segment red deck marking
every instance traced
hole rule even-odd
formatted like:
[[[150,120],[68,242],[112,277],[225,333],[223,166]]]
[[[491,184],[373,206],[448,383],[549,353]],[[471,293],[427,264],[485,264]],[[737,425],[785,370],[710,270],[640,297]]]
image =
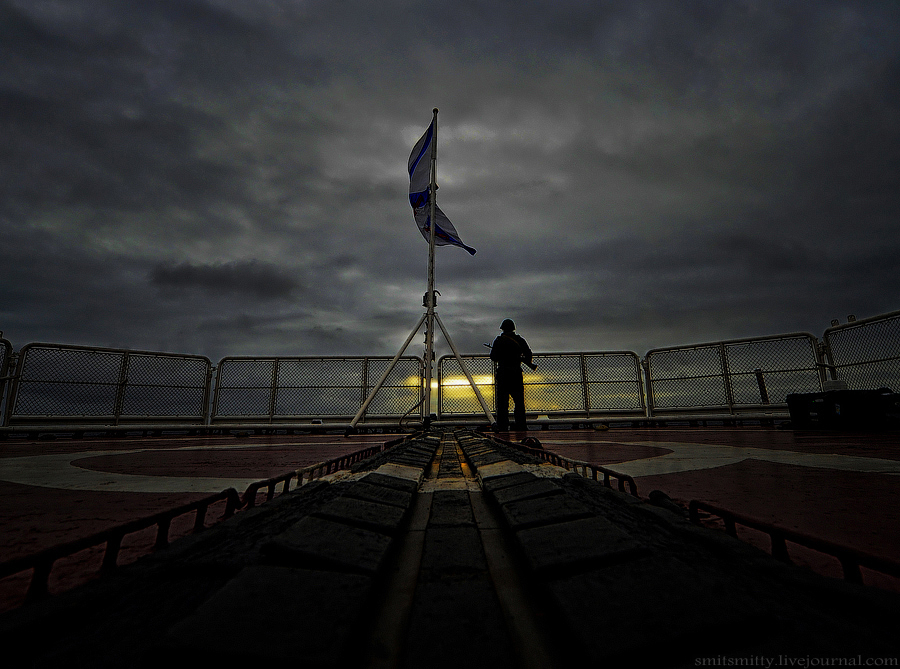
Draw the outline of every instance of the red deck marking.
[[[746,515],[900,562],[900,507],[895,503],[900,487],[900,475],[836,469],[751,459],[744,459],[722,466],[635,478],[640,494],[645,497],[651,490],[661,490],[685,506],[692,499],[703,500]],[[596,464],[626,463],[637,459],[630,456],[628,442],[676,442],[795,452],[804,456],[833,454],[853,458],[900,461],[900,433],[795,432],[760,428],[718,429],[655,429],[614,429],[607,432],[542,432],[539,436],[546,449],[564,456]],[[840,566],[836,560],[813,551],[789,544],[789,551],[795,562],[830,576],[841,577]],[[768,552],[770,547],[768,535],[739,527],[739,536]],[[867,571],[865,583],[900,591],[900,581]]]
[[[71,453],[122,451],[121,455],[81,456],[73,466],[94,471],[157,477],[199,477],[263,479],[390,440],[391,435],[363,435],[348,439],[335,435],[261,435],[240,439],[233,437],[167,437],[144,439],[92,439],[27,442],[5,442],[0,449],[0,467],[5,459],[41,456]],[[25,555],[204,497],[206,493],[162,493],[71,490],[35,486],[0,480],[0,562]],[[50,583],[51,592],[66,589],[96,575],[103,552],[101,548],[84,551],[54,566]],[[23,599],[31,574],[27,573],[0,580],[0,612],[19,605]],[[127,538],[123,543],[120,565],[148,553],[155,540],[155,528]],[[174,539],[192,532],[193,513],[173,521],[170,537]],[[224,510],[224,501],[221,509],[212,507],[207,514],[207,525],[218,520]]]

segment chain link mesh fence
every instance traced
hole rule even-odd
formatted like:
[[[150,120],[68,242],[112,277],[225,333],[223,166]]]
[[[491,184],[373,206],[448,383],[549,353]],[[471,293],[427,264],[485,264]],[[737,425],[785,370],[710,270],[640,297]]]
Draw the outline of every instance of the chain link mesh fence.
[[[847,382],[848,388],[860,390],[873,390],[887,388],[900,393],[900,312],[891,313],[833,327],[826,330],[823,337],[833,377]]]
[[[643,414],[645,405],[640,376],[640,365],[636,354],[629,352],[606,352],[602,353],[554,353],[536,354],[532,360],[537,366],[537,370],[524,369],[525,404],[529,413],[551,416],[574,416],[587,417],[604,413],[621,412]],[[481,406],[455,356],[444,356],[438,362],[439,396],[439,417],[482,414]],[[461,356],[489,407],[496,410],[494,388],[494,366],[488,355]]]
[[[476,415],[483,416],[483,409],[469,383],[465,373],[454,356],[444,356],[438,360],[437,371],[438,392],[437,403],[439,417],[467,415]],[[463,361],[488,406],[494,409],[493,362],[485,355],[460,355]]]
[[[220,422],[244,421],[285,422],[293,420],[353,418],[371,390],[387,369],[393,358],[371,357],[233,358],[223,358],[218,367],[212,420]],[[422,413],[413,413],[423,398],[423,361],[416,357],[400,357],[366,411],[368,417],[398,418],[409,413],[421,417]]]
[[[9,382],[10,369],[13,352],[11,342],[0,337],[0,416],[5,424],[6,412],[7,389],[12,385]]]
[[[10,424],[40,420],[70,419],[76,422],[127,422],[164,420],[201,423],[205,422],[211,364],[206,357],[153,352],[93,348],[48,344],[28,344],[21,350],[14,393],[11,399]]]
[[[641,379],[641,369],[639,357],[633,352],[612,352],[608,353],[584,353],[585,375],[588,398],[588,407],[591,412],[617,412],[644,413],[646,409],[645,396]]]
[[[651,350],[646,357],[652,411],[683,410],[734,411],[786,406],[786,396],[791,393],[819,392],[822,388],[816,338],[807,332],[775,336]]]
[[[900,311],[826,329],[823,346],[828,366],[819,359],[818,340],[807,332],[657,349],[647,352],[644,379],[638,355],[630,352],[552,353],[535,355],[536,371],[524,370],[526,405],[530,414],[567,417],[751,411],[786,408],[787,394],[821,392],[826,371],[853,389],[900,388]],[[27,344],[16,357],[8,340],[0,339],[0,399],[5,400],[4,424],[168,422],[190,424],[207,423],[212,367],[207,357],[51,344]],[[212,421],[279,422],[352,418],[390,363],[390,357],[223,358],[218,367]],[[424,363],[420,357],[402,357],[367,409],[367,418],[424,417]],[[437,408],[440,418],[483,416],[482,408],[454,356],[444,356],[437,362]],[[487,355],[462,356],[489,407],[494,408],[493,364]]]

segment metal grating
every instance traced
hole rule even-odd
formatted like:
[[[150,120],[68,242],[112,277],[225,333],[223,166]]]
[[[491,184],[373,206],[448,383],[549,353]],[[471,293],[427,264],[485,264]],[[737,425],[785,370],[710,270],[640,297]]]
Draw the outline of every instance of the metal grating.
[[[283,422],[293,420],[353,418],[371,389],[390,364],[391,358],[373,357],[294,357],[290,358],[225,358],[219,363],[213,417],[214,421],[254,420]],[[422,397],[423,362],[417,357],[401,357],[366,411],[369,416],[398,417],[415,410]]]
[[[652,350],[646,356],[652,410],[715,410],[760,409],[774,404],[784,408],[786,396],[791,393],[818,392],[822,387],[815,337],[805,332],[768,337],[736,340]]]
[[[600,353],[552,353],[536,354],[533,360],[537,367],[535,371],[524,369],[525,403],[530,414],[590,416],[607,412],[628,412],[643,413],[644,405],[639,362],[636,354],[629,352],[604,352]],[[480,405],[455,357],[445,356],[439,360],[439,415],[481,414]],[[474,380],[489,406],[495,408],[493,380],[494,366],[488,355],[462,357]]]
[[[524,372],[528,413],[570,417],[588,417],[614,414],[660,416],[682,413],[727,412],[784,409],[787,394],[820,392],[826,376],[846,381],[851,389],[900,388],[900,311],[826,329],[822,346],[807,332],[656,349],[649,352],[643,362],[632,352],[547,353],[534,356],[538,370]],[[17,356],[8,341],[0,338],[0,399],[5,402],[4,425],[160,422],[192,424],[207,423],[212,371],[210,360],[201,356],[50,344],[27,344]],[[217,369],[213,419],[220,421],[288,421],[314,419],[351,419],[390,363],[390,357],[223,358]],[[424,364],[420,358],[406,357],[400,360],[368,408],[368,418],[424,417]],[[437,411],[443,417],[482,416],[482,408],[454,356],[446,356],[437,363]],[[493,364],[487,355],[462,356],[489,406],[494,407]]]
[[[37,419],[56,420],[67,419],[90,422],[113,422],[147,420],[180,420],[205,422],[211,362],[205,357],[165,353],[80,347],[50,344],[29,344],[21,350],[10,419],[11,424]]]
[[[438,416],[455,415],[476,415],[483,416],[483,410],[462,369],[454,356],[445,356],[439,359],[437,367],[438,399]],[[487,355],[461,355],[462,359],[488,406],[493,409],[495,402],[494,394],[493,363]]]
[[[415,417],[424,417],[424,363],[420,357],[400,358],[397,363],[368,407],[366,412],[368,416],[386,416],[409,415]],[[385,372],[391,362],[388,358],[368,358],[368,366],[367,383],[365,391],[366,396]],[[355,415],[361,404],[357,404],[351,413]]]
[[[850,389],[872,389],[889,388],[895,392],[900,392],[900,312],[895,312],[829,328],[824,334],[824,340],[833,378],[844,380]]]
[[[735,405],[759,405],[764,403],[760,383],[760,374],[770,404],[786,404],[787,395],[793,393],[819,392],[821,388],[821,370],[818,364],[816,337],[806,334],[772,338],[764,338],[725,344],[725,350],[729,383]]]
[[[128,353],[126,368],[126,383],[123,390],[120,412],[122,417],[129,418],[159,416],[204,416],[208,393],[208,386],[211,375],[211,363],[205,358],[146,353]]]
[[[585,373],[589,411],[594,412],[637,412],[644,413],[646,408],[639,357],[634,353],[630,352],[584,353]]]

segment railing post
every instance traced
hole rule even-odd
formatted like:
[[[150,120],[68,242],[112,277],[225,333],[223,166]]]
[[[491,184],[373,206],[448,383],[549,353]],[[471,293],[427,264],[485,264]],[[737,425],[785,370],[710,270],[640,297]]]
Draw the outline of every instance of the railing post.
[[[736,526],[735,519],[729,515],[721,517],[725,525],[726,533],[733,537],[737,537]]]
[[[770,531],[771,547],[772,556],[780,561],[787,563],[792,563],[788,553],[784,535],[774,530]]]
[[[632,354],[632,360],[634,363],[634,370],[635,374],[634,379],[637,386],[637,390],[640,402],[640,406],[642,409],[645,417],[648,415],[647,410],[645,386],[645,382],[643,377],[641,361],[636,354]]]
[[[129,355],[128,351],[124,351],[122,355],[122,359],[119,372],[119,377],[117,383],[117,387],[113,410],[114,418],[114,425],[119,425],[120,417],[124,402],[125,387],[128,381],[128,371]]]
[[[227,498],[225,511],[222,518],[226,519],[231,518],[234,514],[236,510],[240,505],[240,499],[236,490],[233,490],[233,494],[229,494]]]
[[[224,365],[225,359],[223,359],[213,368],[215,381],[213,391],[212,407],[210,412],[209,423],[212,424],[218,413],[218,408],[220,392],[222,369]]]
[[[762,369],[758,368],[754,370],[759,389],[761,398],[762,404],[768,405],[770,402],[765,381],[763,374]]]
[[[819,361],[818,370],[822,387],[823,387],[830,374],[830,380],[837,380],[837,370],[834,364],[830,345],[827,336],[823,341],[817,344],[816,350]],[[826,367],[828,371],[826,374]]]
[[[165,548],[169,545],[168,536],[171,520],[169,517],[163,517],[158,522],[158,528],[156,541],[153,550],[160,550]]]
[[[4,381],[6,405],[2,417],[2,425],[8,426],[14,410],[22,371],[22,367],[23,357],[20,352],[10,352],[9,359],[6,368],[12,378],[8,380],[8,384]]]
[[[32,602],[45,596],[49,593],[48,583],[51,570],[54,563],[54,559],[47,559],[40,562],[34,566],[32,577],[26,596],[26,601]]]
[[[649,356],[644,358],[640,362],[640,366],[643,370],[646,399],[646,403],[645,414],[647,418],[653,417],[654,409],[654,404],[652,382]]]
[[[210,425],[212,416],[211,399],[213,398],[212,387],[213,380],[217,367],[212,365],[207,367],[206,381],[202,403],[202,410],[203,412],[201,420],[203,425]]]
[[[205,518],[207,510],[207,505],[197,506],[194,527],[194,532],[196,533],[202,531],[205,527]]]
[[[268,411],[269,417],[268,421],[271,425],[274,419],[276,404],[276,399],[278,384],[279,358],[274,358],[273,360],[271,388]]]
[[[839,558],[843,569],[844,579],[850,582],[858,584],[863,584],[862,574],[858,562],[850,557],[845,556]]]
[[[579,356],[580,360],[582,393],[585,416],[589,419],[591,416],[591,411],[589,389],[587,370],[585,356],[582,352]]]
[[[726,398],[726,402],[730,413],[734,414],[734,405],[733,392],[727,360],[726,344],[720,343],[718,347],[721,367],[723,376],[724,387]]]
[[[117,566],[117,559],[123,537],[122,533],[115,533],[110,536],[106,543],[106,548],[101,568],[101,574],[108,574],[115,570]]]
[[[368,382],[369,362],[368,357],[363,357],[362,361],[361,380],[361,388],[360,405],[365,402],[368,395]]]
[[[6,389],[9,385],[8,371],[11,367],[12,349],[8,341],[2,339],[2,332],[0,332],[0,356],[2,356],[2,361],[0,361],[0,426],[6,426],[4,403],[6,396]]]

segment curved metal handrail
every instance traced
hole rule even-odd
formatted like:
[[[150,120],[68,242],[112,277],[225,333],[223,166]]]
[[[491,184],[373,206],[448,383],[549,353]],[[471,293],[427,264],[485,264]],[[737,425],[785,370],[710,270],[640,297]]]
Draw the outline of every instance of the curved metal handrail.
[[[544,449],[537,437],[525,437],[520,444],[495,437],[490,438],[494,440],[539,458],[554,465],[559,466],[579,474],[586,478],[599,481],[598,475],[602,473],[604,486],[612,489],[611,478],[615,478],[617,482],[617,488],[620,492],[628,492],[635,497],[639,497],[636,484],[633,477],[601,466],[581,461],[573,460]],[[626,483],[628,487],[626,491]]]
[[[241,508],[255,507],[258,490],[267,488],[267,501],[271,500],[279,483],[284,483],[282,494],[289,491],[291,479],[297,477],[298,487],[303,485],[304,477],[307,483],[315,479],[337,471],[414,438],[415,434],[393,440],[251,484],[244,493],[243,499],[233,487],[219,493],[98,532],[91,535],[57,545],[26,556],[0,563],[0,579],[28,570],[33,569],[32,577],[26,596],[26,603],[49,594],[48,582],[54,563],[58,560],[105,543],[106,547],[100,570],[101,577],[115,570],[122,542],[125,536],[157,525],[157,538],[152,550],[164,549],[169,543],[169,530],[173,519],[190,512],[196,511],[193,533],[204,531],[206,512],[211,504],[225,500],[226,506],[222,519],[229,519]]]
[[[859,584],[863,582],[860,567],[865,567],[900,579],[900,563],[797,531],[785,528],[698,500],[691,500],[689,504],[689,516],[692,523],[700,524],[699,511],[703,510],[722,519],[725,525],[725,531],[730,535],[737,538],[736,524],[739,524],[769,534],[771,542],[771,555],[782,562],[792,563],[787,550],[786,541],[800,545],[837,558],[841,563],[845,580]]]
[[[209,505],[223,500],[227,501],[223,518],[230,518],[243,505],[235,488],[228,488],[219,493],[161,512],[125,523],[94,534],[48,548],[33,554],[0,563],[0,579],[30,569],[34,570],[25,601],[30,601],[48,594],[48,584],[50,573],[55,562],[83,550],[106,543],[106,548],[100,570],[101,576],[110,573],[117,567],[117,561],[122,541],[126,535],[154,526],[158,527],[156,542],[152,550],[157,550],[168,546],[168,537],[171,520],[194,510],[196,514],[193,533],[205,530],[205,516]]]

